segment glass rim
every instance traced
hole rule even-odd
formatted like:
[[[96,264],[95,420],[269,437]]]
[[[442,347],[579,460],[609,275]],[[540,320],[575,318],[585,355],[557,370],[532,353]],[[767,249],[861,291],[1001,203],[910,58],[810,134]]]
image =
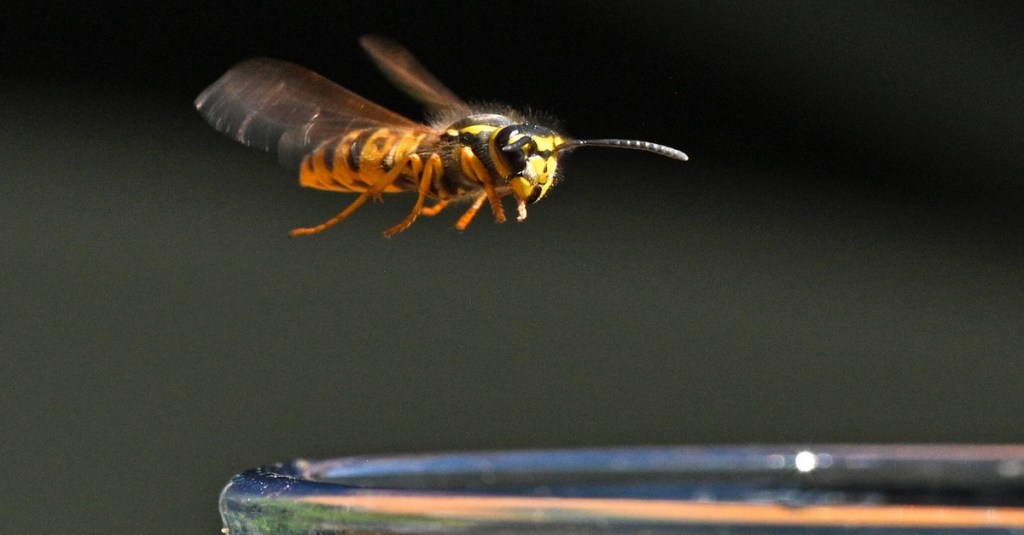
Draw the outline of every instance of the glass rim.
[[[512,533],[593,530],[612,533],[728,529],[727,533],[833,529],[944,530],[987,532],[1024,529],[1024,445],[835,445],[671,446],[493,451],[366,456],[319,460],[298,460],[248,471],[234,477],[221,494],[221,514],[230,533],[247,533],[252,522],[266,522],[285,511],[291,520],[303,515],[315,530],[439,533]],[[291,528],[282,524],[275,532],[288,533],[311,529],[309,525]]]

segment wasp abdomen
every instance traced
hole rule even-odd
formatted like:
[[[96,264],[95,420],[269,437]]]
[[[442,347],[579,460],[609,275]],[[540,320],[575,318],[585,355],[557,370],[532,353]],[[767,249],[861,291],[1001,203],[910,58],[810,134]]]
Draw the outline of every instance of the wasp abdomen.
[[[340,137],[329,140],[305,157],[301,166],[300,182],[303,186],[332,191],[361,192],[381,187],[381,181],[388,179],[390,171],[396,166],[408,166],[409,157],[417,151],[424,137],[423,133],[405,132],[393,132],[387,128],[369,128],[354,130]],[[379,190],[382,194],[406,191],[416,180],[412,168],[401,170],[396,178]]]

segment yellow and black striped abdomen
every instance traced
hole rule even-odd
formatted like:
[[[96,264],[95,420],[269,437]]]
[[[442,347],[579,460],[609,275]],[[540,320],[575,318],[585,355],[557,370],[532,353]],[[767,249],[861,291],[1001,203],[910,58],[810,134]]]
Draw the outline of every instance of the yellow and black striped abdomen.
[[[330,140],[305,157],[301,165],[300,182],[303,186],[326,190],[348,192],[365,192],[381,182],[396,166],[408,167],[408,157],[417,151],[426,134],[422,132],[395,130],[387,128],[369,128],[354,130],[338,138]],[[393,193],[415,189],[418,177],[414,176],[411,167],[401,170],[398,177],[382,189],[381,193]]]

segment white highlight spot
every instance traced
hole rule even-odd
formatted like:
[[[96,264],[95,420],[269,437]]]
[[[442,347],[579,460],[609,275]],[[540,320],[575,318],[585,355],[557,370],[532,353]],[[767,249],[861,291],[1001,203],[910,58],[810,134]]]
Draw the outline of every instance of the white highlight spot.
[[[818,465],[817,457],[813,452],[807,451],[800,451],[795,457],[795,466],[799,472],[805,473],[814,470]]]

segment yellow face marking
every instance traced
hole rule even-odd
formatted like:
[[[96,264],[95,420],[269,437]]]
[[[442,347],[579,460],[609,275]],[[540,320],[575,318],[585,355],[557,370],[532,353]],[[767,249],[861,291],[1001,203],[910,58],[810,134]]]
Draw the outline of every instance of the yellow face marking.
[[[529,179],[534,182],[546,182],[546,177],[547,161],[539,156],[529,156],[526,165],[522,173]]]
[[[537,151],[541,152],[548,151],[554,152],[555,147],[562,142],[562,138],[555,136],[538,136],[534,135],[533,140]]]
[[[535,158],[544,162],[538,174],[538,180],[541,185],[548,184],[553,181],[553,177],[557,166],[557,154],[556,149],[564,140],[558,136],[534,136],[533,140],[538,154]],[[547,153],[546,157],[540,156]]]
[[[544,197],[554,182],[554,178],[556,174],[558,159],[556,150],[558,146],[564,143],[564,139],[556,135],[550,136],[534,136],[533,140],[538,154],[530,158],[529,162],[535,171],[535,178],[536,184],[540,186],[540,193],[533,202]]]

